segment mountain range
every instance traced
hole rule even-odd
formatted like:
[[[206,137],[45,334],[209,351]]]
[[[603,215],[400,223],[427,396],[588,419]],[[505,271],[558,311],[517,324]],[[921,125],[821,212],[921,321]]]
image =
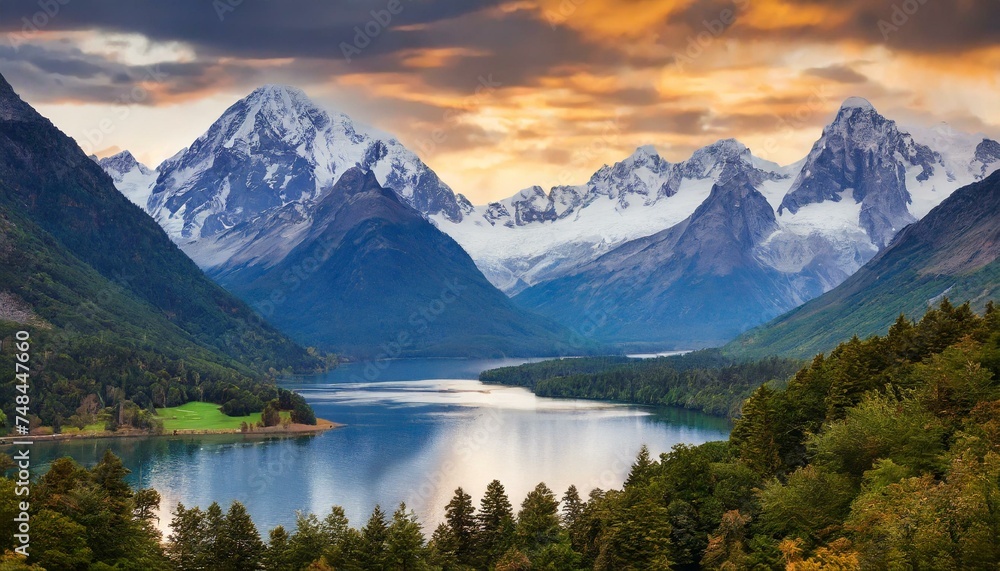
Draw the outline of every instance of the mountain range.
[[[100,160],[125,194],[144,207],[200,266],[252,303],[261,302],[260,276],[285,263],[295,249],[307,248],[319,231],[315,213],[341,178],[353,168],[372,173],[375,183],[394,192],[399,201],[459,244],[493,285],[514,298],[521,319],[534,312],[596,340],[618,343],[644,342],[683,348],[719,344],[836,287],[886,247],[900,230],[925,215],[958,187],[984,178],[1000,166],[1000,144],[985,137],[955,132],[945,125],[934,129],[903,128],[859,97],[846,100],[805,158],[785,167],[759,158],[737,140],[727,139],[706,146],[681,163],[668,162],[651,146],[642,146],[621,162],[600,168],[586,183],[577,186],[531,187],[501,201],[477,207],[451,189],[397,139],[321,109],[297,89],[272,85],[259,88],[231,108],[189,147],[152,170],[136,162],[127,152]],[[349,297],[339,285],[320,295]],[[410,313],[413,303],[386,309],[392,313]],[[251,276],[257,286],[236,283],[238,275]]]
[[[709,194],[686,219],[654,235],[626,242],[591,261],[525,289],[514,297],[521,304],[573,327],[581,327],[585,315],[608,300],[615,300],[615,310],[602,331],[601,339],[619,342],[640,342],[652,339],[673,347],[720,345],[740,333],[792,309],[840,284],[884,247],[899,230],[922,216],[960,185],[975,180],[1000,165],[995,142],[983,137],[977,145],[966,145],[968,137],[945,132],[941,151],[931,149],[881,115],[868,102],[853,97],[845,102],[803,162],[777,169],[754,158],[748,149],[730,140],[709,148],[735,148],[738,152],[712,154],[712,168],[700,170],[712,184]]]
[[[417,157],[392,138],[355,124],[344,115],[326,113],[295,88],[267,85],[231,106],[199,139],[153,171],[138,163],[126,152],[99,161],[132,199],[144,200],[147,211],[205,271],[299,341],[359,357],[394,357],[406,355],[480,356],[553,354],[569,337],[569,330],[518,307],[485,278],[465,251],[430,222],[428,215],[459,221],[472,206],[440,181]],[[127,182],[143,179],[148,184],[146,193],[128,186]]]

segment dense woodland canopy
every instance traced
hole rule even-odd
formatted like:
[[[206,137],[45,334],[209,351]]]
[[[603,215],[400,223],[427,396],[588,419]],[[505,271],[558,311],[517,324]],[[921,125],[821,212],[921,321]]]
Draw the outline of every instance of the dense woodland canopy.
[[[773,357],[757,360],[739,359],[724,355],[717,349],[706,349],[682,355],[645,359],[621,357],[599,357],[563,359],[488,370],[481,374],[480,380],[486,383],[525,386],[540,396],[608,400],[648,405],[677,406],[717,415],[736,416],[742,403],[762,384],[768,383],[781,387],[804,363],[798,360]]]
[[[848,341],[800,370],[783,390],[762,385],[746,403],[729,441],[693,446],[679,445],[655,458],[642,449],[621,490],[591,490],[585,497],[574,487],[559,495],[541,483],[515,506],[498,481],[491,483],[478,507],[461,488],[444,508],[445,524],[426,530],[403,504],[390,513],[378,507],[367,521],[352,527],[338,506],[323,516],[300,514],[294,529],[274,528],[264,540],[241,504],[175,509],[170,535],[161,539],[149,520],[159,498],[153,490],[129,490],[120,461],[109,453],[90,471],[62,459],[38,482],[32,506],[34,549],[26,564],[8,554],[0,569],[218,569],[222,570],[427,569],[564,570],[731,569],[844,570],[867,569],[997,569],[1000,557],[1000,312],[991,303],[982,317],[945,301],[916,324],[901,317],[885,337]],[[12,480],[0,481],[0,526],[10,526],[13,507]],[[3,549],[11,549],[9,530],[0,532]]]
[[[32,405],[31,428],[50,427],[57,432],[68,426],[82,427],[99,423],[113,430],[120,426],[156,430],[155,410],[159,407],[174,407],[194,400],[218,403],[225,414],[237,417],[261,411],[270,400],[279,399],[283,410],[297,411],[297,418],[316,418],[301,396],[275,386],[272,376],[252,370],[221,365],[195,354],[188,359],[170,356],[162,349],[148,349],[118,345],[114,339],[103,339],[100,335],[64,334],[59,331],[32,329],[31,345],[38,350],[31,353],[30,393]],[[0,340],[4,340],[4,350],[0,352],[0,370],[14,371],[15,355],[14,345],[15,333],[24,327],[0,320]],[[0,402],[4,403],[4,416],[12,418],[18,393],[12,377],[8,382],[0,384]],[[6,433],[13,427],[8,421],[0,430]]]

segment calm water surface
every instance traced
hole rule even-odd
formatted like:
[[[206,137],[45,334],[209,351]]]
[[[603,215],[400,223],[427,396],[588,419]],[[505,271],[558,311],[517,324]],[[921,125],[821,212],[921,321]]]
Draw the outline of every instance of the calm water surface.
[[[413,360],[350,365],[323,375],[286,379],[283,386],[302,392],[320,417],[347,425],[316,436],[249,441],[237,436],[96,440],[36,446],[36,473],[54,458],[68,455],[90,466],[110,447],[132,471],[131,483],[157,489],[163,498],[160,527],[164,529],[177,502],[205,507],[214,500],[226,507],[233,499],[245,503],[263,533],[277,525],[294,526],[296,509],[325,515],[332,505],[343,505],[352,522],[360,527],[377,502],[390,511],[402,501],[415,510],[428,530],[443,518],[444,506],[460,485],[478,501],[488,482],[496,477],[504,484],[515,506],[541,480],[560,495],[572,483],[585,494],[594,488],[620,487],[640,446],[646,444],[655,455],[678,443],[699,443],[727,438],[731,426],[726,420],[682,410],[644,408],[600,402],[538,398],[525,389],[484,385],[475,380],[483,369],[525,362],[521,360]]]

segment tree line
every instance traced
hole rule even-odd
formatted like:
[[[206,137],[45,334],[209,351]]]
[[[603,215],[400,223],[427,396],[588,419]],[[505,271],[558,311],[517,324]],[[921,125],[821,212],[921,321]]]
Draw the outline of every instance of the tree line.
[[[231,416],[241,416],[262,411],[267,403],[275,399],[281,399],[281,410],[291,410],[311,424],[315,424],[315,415],[301,396],[279,388],[273,383],[278,371],[262,373],[219,365],[195,354],[189,359],[179,359],[166,355],[163,351],[123,345],[112,339],[103,339],[98,335],[61,335],[58,331],[32,330],[31,379],[29,393],[32,400],[32,428],[49,427],[57,433],[70,426],[81,428],[98,422],[110,431],[125,427],[156,430],[155,409],[163,407],[175,407],[191,401],[205,401],[219,404],[224,413]],[[0,370],[14,371],[13,335],[21,326],[0,321],[0,339],[5,340],[0,356]],[[17,392],[14,382],[0,383],[0,399],[5,417],[12,418]],[[11,426],[0,426],[0,433],[8,432]]]
[[[650,359],[636,359],[624,357],[605,357],[562,359],[489,370],[482,373],[479,378],[484,383],[523,386],[544,397],[608,400],[646,405],[676,406],[723,416],[738,416],[740,407],[757,387],[770,382],[775,386],[781,386],[804,364],[798,360],[774,357],[754,361],[725,357],[718,349],[706,349],[688,354]]]

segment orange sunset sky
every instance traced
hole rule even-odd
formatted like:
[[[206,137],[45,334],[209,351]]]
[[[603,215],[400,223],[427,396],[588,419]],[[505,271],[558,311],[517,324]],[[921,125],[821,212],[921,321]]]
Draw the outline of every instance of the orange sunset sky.
[[[631,1],[589,0],[382,0],[368,1],[186,0],[172,1],[4,0],[0,6],[0,71],[27,101],[90,151],[103,156],[126,148],[152,167],[192,142],[232,103],[263,83],[286,83],[302,88],[320,105],[393,134],[423,158],[453,189],[480,203],[505,197],[529,185],[581,184],[601,165],[623,159],[639,145],[653,144],[667,160],[681,161],[697,148],[721,138],[737,137],[761,157],[785,164],[802,158],[846,96],[867,97],[883,114],[906,125],[946,121],[956,129],[1000,137],[1000,2],[993,0],[813,0]]]

